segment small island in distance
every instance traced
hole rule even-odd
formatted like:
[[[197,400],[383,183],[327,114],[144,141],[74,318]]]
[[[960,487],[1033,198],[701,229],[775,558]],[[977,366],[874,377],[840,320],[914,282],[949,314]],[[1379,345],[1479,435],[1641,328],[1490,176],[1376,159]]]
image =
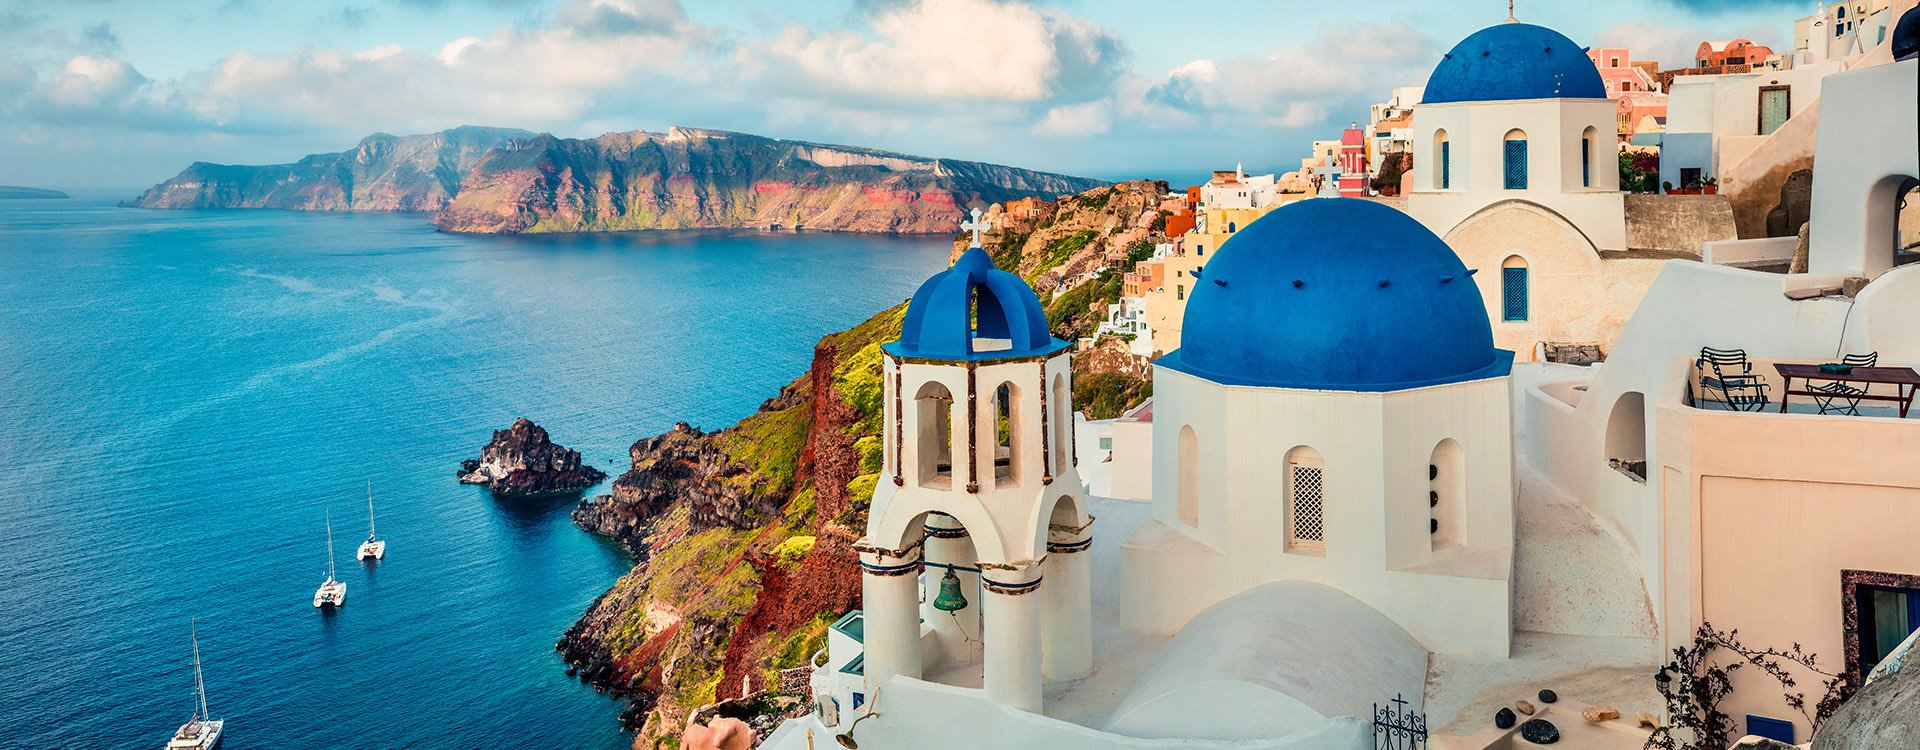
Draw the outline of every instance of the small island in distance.
[[[0,185],[0,199],[65,199],[70,198],[69,194],[56,190],[17,186]]]

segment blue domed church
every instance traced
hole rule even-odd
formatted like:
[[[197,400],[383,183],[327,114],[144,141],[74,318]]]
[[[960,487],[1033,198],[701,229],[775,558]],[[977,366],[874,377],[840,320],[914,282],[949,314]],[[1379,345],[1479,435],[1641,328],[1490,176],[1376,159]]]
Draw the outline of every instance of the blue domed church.
[[[1507,657],[1515,492],[1509,387],[1514,353],[1497,348],[1475,275],[1438,236],[1400,211],[1372,201],[1328,197],[1286,204],[1238,232],[1205,268],[1189,301],[1182,347],[1155,362],[1153,434],[1153,519],[1124,546],[1122,613],[1128,626],[1149,633],[1179,633],[1204,612],[1274,581],[1306,582],[1335,590],[1375,610],[1432,653]]]
[[[1530,361],[1555,348],[1608,347],[1617,336],[1664,259],[1637,256],[1629,244],[1625,197],[1619,191],[1617,107],[1584,47],[1551,28],[1509,20],[1468,35],[1436,61],[1412,118],[1414,171],[1405,210],[1455,250],[1469,268],[1480,273],[1482,302],[1491,320],[1496,343]]]
[[[1086,553],[1093,541],[1074,449],[1070,343],[1051,337],[1039,298],[1022,278],[998,269],[979,243],[984,225],[977,209],[970,224],[974,242],[952,266],[924,282],[908,303],[899,339],[884,346],[881,478],[874,491],[865,537],[857,545],[863,570],[863,683],[870,692],[894,675],[981,690],[987,699],[1002,706],[1040,712],[1044,681],[1084,677],[1091,668],[1090,574]]]

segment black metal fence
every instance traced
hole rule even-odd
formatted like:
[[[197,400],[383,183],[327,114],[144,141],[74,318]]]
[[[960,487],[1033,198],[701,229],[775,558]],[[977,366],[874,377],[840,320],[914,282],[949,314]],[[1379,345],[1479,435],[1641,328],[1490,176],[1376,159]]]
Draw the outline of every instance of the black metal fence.
[[[1373,704],[1375,750],[1424,750],[1427,746],[1428,733],[1426,715],[1409,711],[1402,695],[1398,694],[1387,706]]]

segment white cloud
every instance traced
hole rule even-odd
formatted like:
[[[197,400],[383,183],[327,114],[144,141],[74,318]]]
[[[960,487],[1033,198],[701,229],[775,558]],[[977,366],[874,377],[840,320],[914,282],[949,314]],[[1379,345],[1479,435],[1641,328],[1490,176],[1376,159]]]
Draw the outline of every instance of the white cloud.
[[[1035,133],[1054,136],[1081,136],[1107,133],[1111,128],[1113,115],[1111,103],[1104,100],[1052,107],[1034,128]]]
[[[1098,25],[1055,11],[1038,9],[1025,4],[992,0],[919,0],[876,8],[868,14],[866,29],[840,28],[817,31],[792,23],[771,39],[742,54],[745,61],[761,66],[768,73],[818,91],[919,101],[938,100],[1034,102],[1056,97],[1082,97],[1104,93],[1115,78],[1127,52],[1117,36]]]

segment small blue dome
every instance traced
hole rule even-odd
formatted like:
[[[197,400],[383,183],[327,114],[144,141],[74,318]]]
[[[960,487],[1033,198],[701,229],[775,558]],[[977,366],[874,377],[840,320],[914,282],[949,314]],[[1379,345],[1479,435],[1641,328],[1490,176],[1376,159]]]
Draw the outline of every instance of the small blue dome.
[[[991,258],[978,246],[967,249],[950,269],[940,272],[923,283],[909,302],[899,340],[882,348],[899,357],[944,360],[982,360],[1053,354],[1070,345],[1049,335],[1044,311],[1031,287],[1016,275],[996,269]]]
[[[1502,376],[1510,371],[1513,354],[1494,348],[1490,322],[1474,279],[1450,247],[1410,216],[1388,206],[1360,199],[1318,198],[1293,202],[1271,212],[1236,233],[1203,268],[1185,309],[1181,348],[1162,357],[1157,364],[1223,384],[1347,391],[1386,391]]]
[[[1603,81],[1584,48],[1550,28],[1509,21],[1480,30],[1467,37],[1446,54],[1430,75],[1422,96],[1422,103],[1439,103],[1564,98],[1608,98]]]

